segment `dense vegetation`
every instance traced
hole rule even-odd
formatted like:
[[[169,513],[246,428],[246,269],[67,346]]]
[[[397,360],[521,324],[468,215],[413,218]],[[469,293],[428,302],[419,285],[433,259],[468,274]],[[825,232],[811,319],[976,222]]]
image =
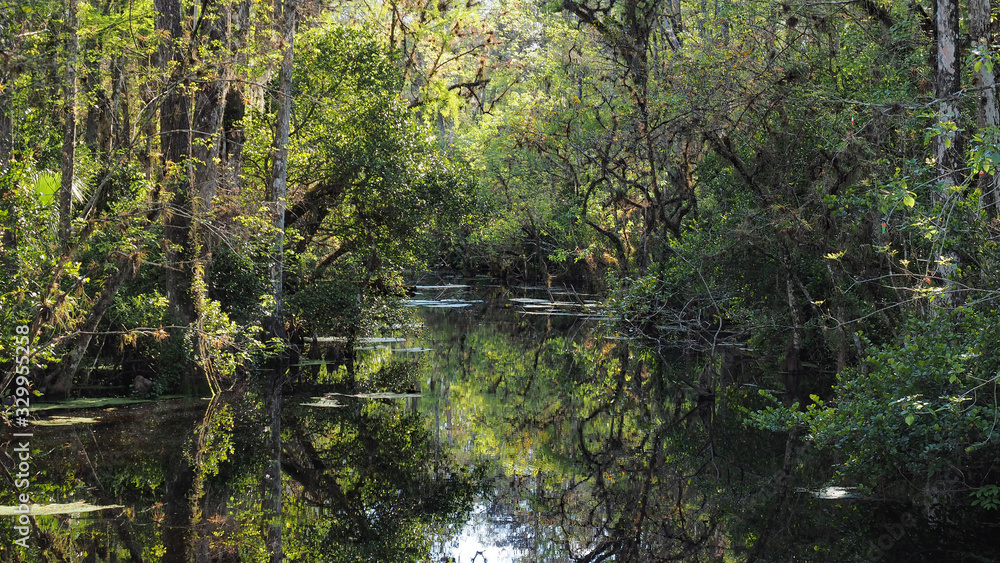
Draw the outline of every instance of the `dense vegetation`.
[[[820,482],[856,485],[865,493],[930,508],[937,505],[995,523],[1000,499],[997,477],[1000,298],[1000,120],[993,67],[1000,33],[989,0],[859,0],[846,2],[637,0],[476,2],[149,1],[9,0],[0,4],[0,362],[6,394],[17,376],[15,326],[29,325],[31,385],[47,399],[75,395],[95,385],[152,393],[246,391],[279,408],[289,378],[308,385],[329,374],[305,366],[322,336],[345,342],[334,353],[348,368],[339,384],[355,394],[366,384],[353,368],[355,342],[411,323],[402,306],[411,277],[429,268],[534,283],[588,286],[605,295],[612,329],[684,367],[663,372],[697,405],[726,396],[736,423],[786,443],[785,473],[804,468]],[[286,469],[308,494],[335,494],[309,459],[313,444],[285,445]],[[405,414],[372,408],[362,437],[386,432],[409,448],[422,440]],[[431,490],[456,489],[441,505],[467,502],[468,484],[432,481]],[[366,424],[335,417],[286,420],[301,435],[303,425]],[[349,519],[328,534],[383,536]],[[281,461],[281,416],[270,410],[273,454]],[[427,479],[413,461],[402,486],[417,489]],[[409,389],[388,376],[368,391]],[[440,509],[420,505],[417,520]],[[411,529],[398,543],[420,543]],[[748,383],[762,390],[744,397]]]

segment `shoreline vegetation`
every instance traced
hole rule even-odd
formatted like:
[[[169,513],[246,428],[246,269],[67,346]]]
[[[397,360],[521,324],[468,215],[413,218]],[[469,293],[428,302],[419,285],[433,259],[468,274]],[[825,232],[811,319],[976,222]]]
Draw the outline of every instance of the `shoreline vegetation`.
[[[856,2],[639,0],[481,2],[165,0],[17,0],[0,4],[0,387],[8,431],[67,432],[59,453],[45,461],[33,435],[29,467],[68,475],[74,492],[32,473],[30,503],[19,501],[16,441],[7,441],[0,506],[89,504],[116,540],[74,534],[63,511],[25,515],[33,547],[0,529],[0,558],[11,561],[91,559],[260,561],[309,560],[424,560],[452,553],[426,539],[467,530],[474,518],[507,519],[533,560],[911,560],[966,561],[997,558],[985,538],[1000,518],[1000,354],[1000,118],[994,70],[1000,35],[992,0],[861,0]],[[131,412],[170,417],[167,397],[204,397],[204,411],[174,429],[190,441],[111,464],[87,433]],[[135,510],[147,510],[159,536],[131,523]],[[848,491],[843,509],[815,491]],[[822,532],[823,517],[841,528]]]

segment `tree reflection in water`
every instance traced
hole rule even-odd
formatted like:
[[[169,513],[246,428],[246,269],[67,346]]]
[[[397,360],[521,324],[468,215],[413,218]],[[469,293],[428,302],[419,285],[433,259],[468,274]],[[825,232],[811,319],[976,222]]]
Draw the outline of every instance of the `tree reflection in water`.
[[[836,453],[809,448],[809,437],[797,432],[775,433],[747,424],[747,413],[767,407],[756,385],[768,379],[749,370],[733,382],[733,369],[718,356],[692,355],[604,332],[584,315],[567,315],[563,305],[549,307],[560,314],[540,315],[530,308],[517,309],[510,303],[539,302],[537,290],[532,298],[498,289],[467,310],[425,309],[426,347],[432,348],[425,369],[429,392],[421,407],[435,423],[440,446],[471,466],[492,463],[494,480],[490,493],[478,501],[482,520],[459,531],[449,529],[440,534],[433,553],[469,561],[477,551],[494,553],[495,560],[540,561],[786,561],[790,558],[813,561],[931,560],[965,561],[965,553],[993,553],[996,547],[984,545],[988,523],[976,523],[974,513],[942,505],[933,519],[912,499],[822,498],[809,492],[827,485],[837,461]]]
[[[940,509],[934,522],[913,504],[849,497],[832,502],[799,491],[824,483],[833,460],[806,448],[808,436],[778,434],[744,425],[745,413],[766,405],[752,385],[719,384],[719,366],[702,358],[651,349],[616,335],[602,335],[593,322],[568,314],[539,315],[537,299],[519,310],[507,290],[494,289],[465,306],[421,310],[425,328],[419,342],[389,338],[363,345],[349,374],[336,358],[305,375],[287,395],[282,419],[284,554],[289,561],[440,561],[448,558],[531,561],[764,561],[789,559],[847,561],[878,559],[920,560],[920,553],[960,553],[973,528],[972,515]],[[264,516],[268,425],[261,392],[251,383],[207,400],[180,400],[88,411],[63,425],[35,429],[32,492],[36,502],[118,504],[126,508],[81,515],[40,516],[30,552],[11,551],[14,530],[0,527],[0,555],[4,561],[149,561],[244,562],[269,560]],[[904,536],[883,553],[871,543],[905,519]],[[13,487],[2,488],[0,503],[14,504]],[[328,392],[326,402],[309,398]]]
[[[464,323],[451,312],[426,314],[435,342],[426,344],[437,349],[429,365],[440,408],[455,408],[457,422],[444,429],[467,443],[470,463],[491,459],[501,468],[488,510],[492,524],[506,526],[509,535],[500,541],[532,560],[695,560],[718,554],[723,547],[715,503],[696,482],[708,473],[719,473],[711,439],[713,405],[691,385],[664,377],[664,364],[652,354],[636,352],[627,340],[603,340],[577,321],[564,319],[561,327],[550,320],[536,322],[507,315],[487,323],[474,313]]]
[[[170,561],[220,562],[267,561],[264,476],[268,463],[265,439],[267,432],[260,394],[249,387],[218,394],[210,400],[167,401],[91,414],[99,422],[48,428],[36,433],[36,482],[32,484],[36,502],[68,502],[83,498],[95,503],[122,504],[127,508],[83,516],[41,516],[31,550],[21,553],[5,548],[4,561]],[[400,399],[347,399],[345,409],[297,407],[289,396],[283,417],[284,551],[290,561],[423,561],[429,557],[431,530],[467,515],[476,489],[476,475],[437,449],[423,417]],[[392,363],[389,373],[359,374],[358,382],[396,383],[390,375],[413,381],[412,361],[402,368]],[[12,487],[6,487],[0,502],[13,505]]]

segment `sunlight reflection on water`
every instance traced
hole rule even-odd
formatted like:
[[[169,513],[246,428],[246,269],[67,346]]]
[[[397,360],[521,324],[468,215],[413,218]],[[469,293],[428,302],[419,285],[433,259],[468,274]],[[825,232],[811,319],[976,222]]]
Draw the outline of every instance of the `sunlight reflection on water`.
[[[508,526],[490,520],[485,503],[476,503],[461,532],[441,547],[441,552],[435,555],[435,561],[447,561],[449,557],[454,558],[455,563],[514,563],[527,553],[505,544],[511,532]]]

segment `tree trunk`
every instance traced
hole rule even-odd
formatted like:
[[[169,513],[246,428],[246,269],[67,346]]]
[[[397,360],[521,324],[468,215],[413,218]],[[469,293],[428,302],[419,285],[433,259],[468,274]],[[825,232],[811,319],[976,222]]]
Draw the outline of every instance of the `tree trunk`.
[[[977,97],[976,101],[977,115],[977,125],[980,131],[1000,127],[1000,110],[998,110],[995,77],[992,66],[981,64],[979,70],[976,74]],[[973,46],[988,54],[992,39],[990,31],[991,15],[991,0],[970,0],[969,5],[970,33]],[[993,173],[983,175],[978,179],[982,195],[982,202],[990,216],[997,217],[1000,213],[1000,190],[1000,175]]]
[[[237,5],[235,12],[228,2],[217,2],[205,8],[206,12],[211,8],[212,14],[201,17],[202,42],[206,43],[217,63],[207,70],[212,79],[203,83],[196,94],[192,122],[192,151],[194,174],[195,197],[202,209],[207,211],[210,207],[220,182],[221,151],[223,144],[223,123],[232,76],[230,52],[235,52],[242,42],[240,38],[231,37],[233,16],[240,17],[242,12]],[[239,29],[245,29],[246,25],[242,25]]]
[[[112,127],[114,134],[112,145],[112,152],[129,146],[131,142],[131,118],[128,101],[130,94],[128,76],[125,69],[127,63],[124,58],[116,58],[111,61],[112,68],[111,72],[112,88],[111,102],[112,106]]]
[[[96,156],[105,162],[109,160],[112,147],[112,133],[114,116],[111,101],[104,86],[103,67],[110,62],[107,56],[86,56],[83,65],[84,72],[82,80],[84,92],[83,99],[88,101],[84,129],[84,141],[92,156]],[[84,53],[97,54],[104,53],[104,44],[96,36],[90,36],[83,45]],[[110,16],[111,2],[97,6],[103,16]]]
[[[163,198],[166,208],[163,215],[165,252],[168,264],[165,273],[165,287],[170,312],[179,325],[189,325],[194,319],[194,306],[190,295],[192,250],[189,238],[191,215],[189,158],[191,151],[190,100],[183,87],[187,82],[184,56],[174,43],[183,37],[180,0],[155,0],[156,28],[163,35],[158,54],[160,67],[171,69],[169,91],[164,96],[160,111],[160,142],[164,167]]]
[[[66,9],[66,42],[67,56],[64,87],[64,133],[61,162],[61,183],[59,197],[59,240],[62,248],[67,248],[69,239],[72,215],[72,192],[75,157],[76,127],[76,106],[77,82],[76,69],[79,44],[76,15],[77,7],[77,0],[67,0]]]
[[[192,186],[190,194],[192,215],[188,236],[192,249],[192,277],[191,296],[195,316],[197,345],[200,366],[204,372],[213,394],[220,390],[212,368],[209,347],[203,338],[204,310],[207,297],[206,282],[211,266],[212,233],[200,227],[211,216],[213,199],[219,186],[222,168],[223,124],[232,74],[229,50],[233,48],[230,40],[232,7],[228,2],[205,2],[197,25],[201,36],[192,39],[209,55],[203,57],[203,66],[196,72],[203,79],[194,97],[194,105],[191,109],[191,148]]]
[[[785,357],[779,366],[783,379],[789,403],[799,402],[801,398],[800,387],[802,368],[801,356],[803,339],[802,328],[803,323],[793,288],[793,274],[787,261],[784,268],[786,279],[786,292],[792,327],[792,339],[786,350]]]
[[[219,172],[221,176],[216,186],[234,188],[239,186],[242,172],[242,149],[244,142],[242,123],[245,113],[244,91],[247,86],[227,80],[227,87],[221,125],[219,154],[220,158]],[[229,30],[227,34],[227,42],[231,58],[226,66],[230,69],[247,63],[246,57],[247,31],[250,27],[250,0],[243,0],[234,4],[227,4],[229,19]]]
[[[933,155],[937,166],[939,186],[933,193],[936,202],[945,203],[954,193],[951,188],[961,182],[958,171],[961,165],[961,139],[958,133],[960,124],[959,101],[961,70],[959,35],[959,0],[936,0],[935,23],[937,34],[934,93],[939,104],[938,123],[939,130],[933,141]],[[954,305],[957,299],[953,275],[960,266],[957,255],[950,251],[944,253],[935,263],[935,273],[944,281],[943,305],[948,306]],[[942,234],[946,233],[946,225],[942,225]]]
[[[274,205],[273,223],[275,234],[270,274],[274,301],[271,323],[272,335],[283,340],[286,338],[283,319],[283,274],[285,198],[286,194],[288,141],[290,132],[290,124],[296,7],[296,0],[286,0],[275,4],[275,21],[281,21],[283,53],[279,77],[279,102],[273,148],[274,165],[270,181],[270,194]],[[268,411],[271,427],[269,441],[271,461],[268,473],[269,487],[268,511],[270,520],[267,541],[272,563],[281,563],[283,559],[282,528],[281,427],[282,388],[287,370],[284,352],[280,352],[274,360],[274,368],[269,377],[268,396],[269,400]]]
[[[205,84],[201,87],[196,95],[192,131],[192,152],[194,171],[194,183],[196,187],[197,204],[202,212],[211,210],[211,202],[215,195],[219,184],[219,165],[222,125],[229,84],[223,76],[219,79]]]
[[[961,152],[959,148],[959,138],[956,129],[959,125],[958,95],[961,89],[960,79],[959,24],[959,0],[936,0],[935,22],[937,35],[934,94],[939,104],[938,124],[941,130],[934,140],[933,153],[939,172],[939,179],[948,187],[959,183],[957,172],[960,166]]]

